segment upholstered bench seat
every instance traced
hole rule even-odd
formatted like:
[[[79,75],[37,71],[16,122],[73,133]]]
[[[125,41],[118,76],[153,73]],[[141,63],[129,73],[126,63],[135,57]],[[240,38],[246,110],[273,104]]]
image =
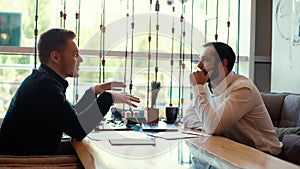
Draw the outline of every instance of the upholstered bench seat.
[[[13,168],[25,169],[29,168],[50,169],[79,169],[83,168],[80,162],[80,161],[76,155],[54,155],[34,156],[18,156],[4,155],[0,155],[0,168],[10,168],[15,169]]]
[[[274,126],[276,132],[280,141],[282,141],[283,145],[283,152],[279,157],[290,162],[300,165],[300,107],[300,94],[286,93],[261,93],[264,102],[269,113]]]

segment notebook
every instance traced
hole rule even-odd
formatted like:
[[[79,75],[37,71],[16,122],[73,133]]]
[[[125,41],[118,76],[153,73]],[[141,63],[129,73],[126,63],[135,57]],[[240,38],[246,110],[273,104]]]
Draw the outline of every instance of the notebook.
[[[110,144],[113,145],[155,145],[155,141],[153,139],[149,138],[124,138],[120,139],[109,139]]]
[[[178,131],[178,128],[173,124],[168,124],[164,122],[161,122],[157,123],[142,123],[140,124],[143,131],[150,132],[156,132],[171,131]]]

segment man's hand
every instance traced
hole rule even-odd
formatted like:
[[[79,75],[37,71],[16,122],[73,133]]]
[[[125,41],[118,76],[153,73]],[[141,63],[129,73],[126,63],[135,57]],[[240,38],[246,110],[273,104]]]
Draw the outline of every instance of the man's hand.
[[[120,91],[127,86],[123,82],[119,82],[113,81],[114,82],[109,82],[101,84],[98,84],[92,87],[92,90],[96,93],[94,94],[98,94],[105,91],[110,90],[112,90],[108,92],[111,93],[113,95],[114,99],[114,103],[124,103],[134,107],[136,107],[138,106],[131,102],[140,103],[140,99],[136,97],[125,92],[113,92],[116,91]]]
[[[193,85],[202,84],[206,83],[209,78],[209,74],[211,73],[207,73],[207,74],[203,71],[197,71],[190,74],[190,83],[193,87]]]
[[[131,102],[140,103],[140,99],[136,97],[133,95],[131,95],[125,92],[112,92],[114,91],[110,92],[113,95],[114,99],[114,103],[124,103],[134,107],[136,107],[138,106],[133,103]]]
[[[112,81],[114,82],[109,82],[101,84],[98,84],[92,87],[92,88],[96,95],[97,94],[98,94],[107,90],[115,90],[119,91],[126,87],[126,84],[122,83],[124,82],[120,82]]]

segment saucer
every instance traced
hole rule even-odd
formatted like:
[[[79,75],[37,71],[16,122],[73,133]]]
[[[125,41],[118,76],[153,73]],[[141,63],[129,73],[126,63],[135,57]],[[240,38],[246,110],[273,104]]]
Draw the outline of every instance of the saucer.
[[[164,120],[162,121],[168,124],[174,124],[176,122],[174,121],[175,122],[170,122],[166,120]]]

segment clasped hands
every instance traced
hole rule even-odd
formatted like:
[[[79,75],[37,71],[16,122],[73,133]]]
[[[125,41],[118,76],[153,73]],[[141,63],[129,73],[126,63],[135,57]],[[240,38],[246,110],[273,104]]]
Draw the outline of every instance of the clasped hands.
[[[213,71],[214,70],[211,70],[208,72],[204,70],[198,70],[196,71],[191,73],[190,76],[190,84],[193,86],[199,84],[205,84],[208,80]]]
[[[133,103],[140,103],[140,99],[139,98],[125,92],[120,92],[121,90],[126,87],[126,84],[122,83],[124,82],[120,82],[112,81],[114,82],[109,82],[101,84],[98,84],[92,87],[92,88],[96,95],[97,94],[98,94],[105,91],[110,93],[113,95],[114,99],[114,103],[124,103],[134,107],[137,107],[137,105]],[[119,92],[117,92],[118,90]]]

